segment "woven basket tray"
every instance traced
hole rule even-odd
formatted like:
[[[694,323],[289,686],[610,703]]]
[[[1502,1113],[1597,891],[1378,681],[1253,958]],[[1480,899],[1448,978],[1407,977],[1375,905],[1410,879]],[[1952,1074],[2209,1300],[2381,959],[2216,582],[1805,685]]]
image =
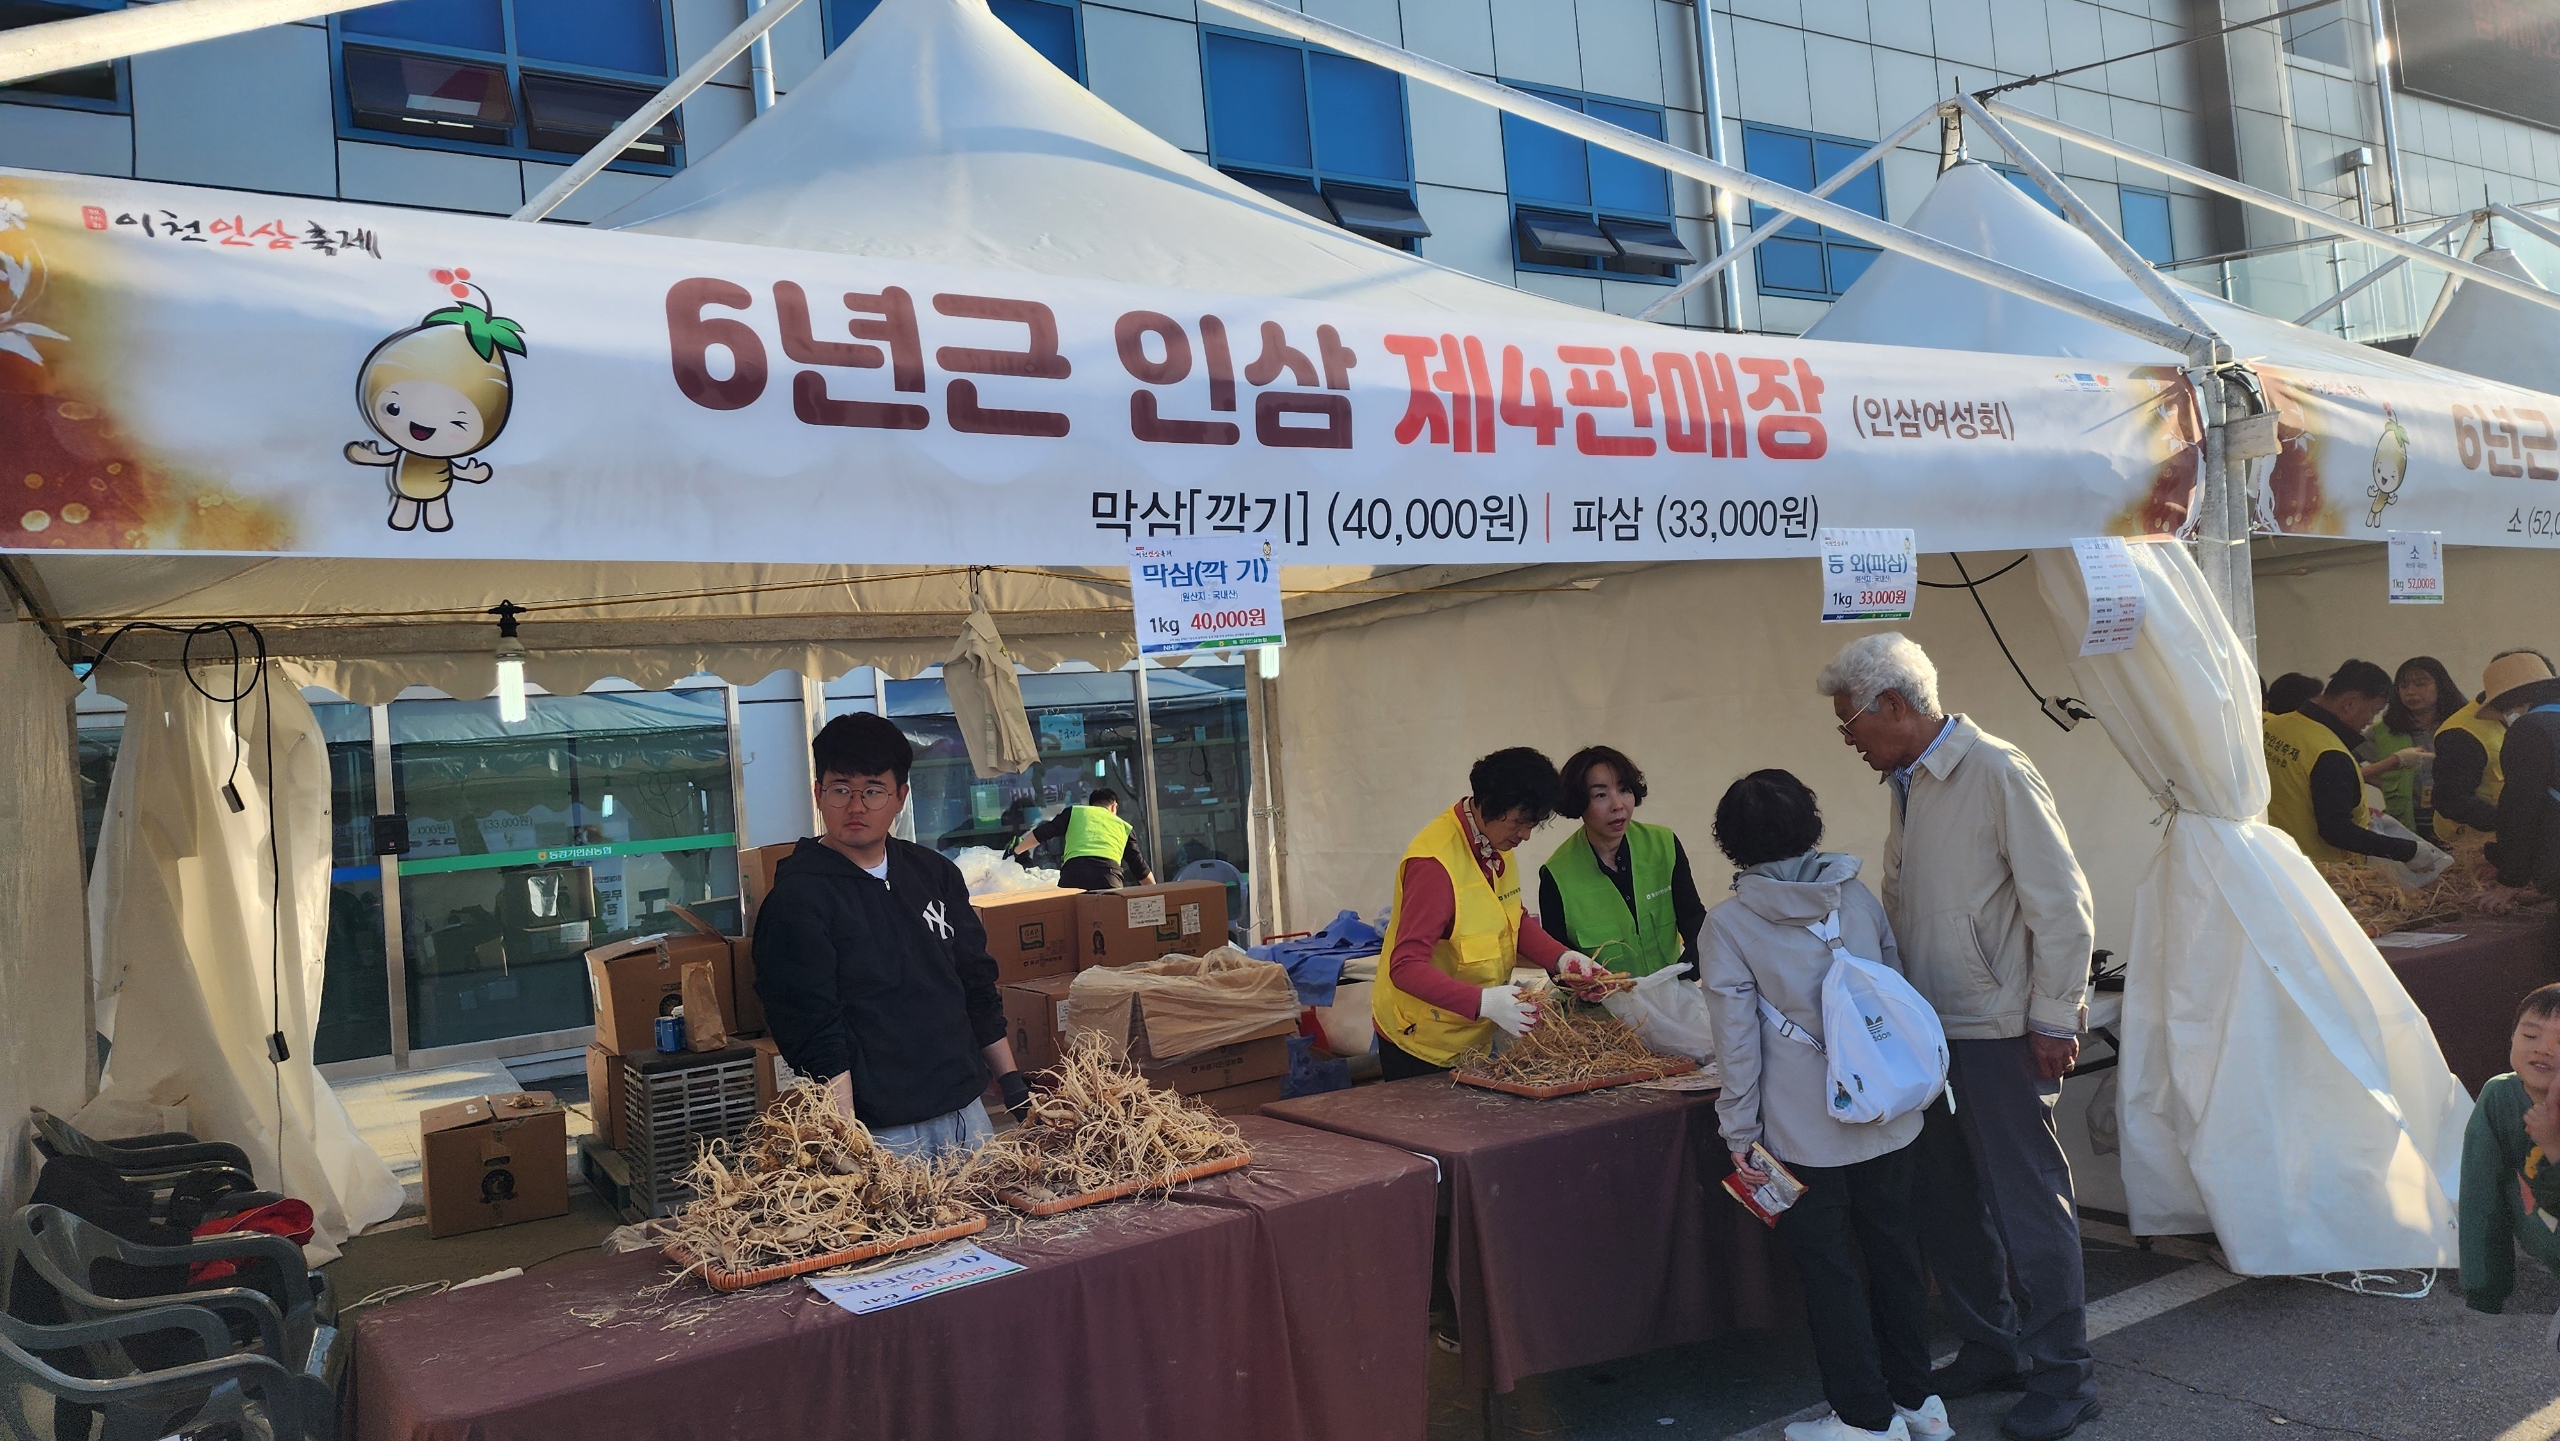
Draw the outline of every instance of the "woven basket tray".
[[[1537,1100],[1543,1100],[1689,1073],[1698,1069],[1698,1063],[1686,1057],[1664,1057],[1657,1065],[1579,1081],[1535,1086],[1457,1072],[1453,1073],[1458,1083]]]
[[[1227,1158],[1203,1162],[1156,1178],[1130,1181],[1102,1189],[1045,1201],[1035,1200],[1017,1190],[1005,1189],[998,1194],[1005,1204],[1034,1217],[1048,1217],[1084,1207],[1100,1204],[1149,1190],[1164,1189],[1174,1185],[1240,1169],[1252,1162],[1251,1154],[1246,1152]]]
[[[900,1240],[863,1246],[742,1272],[731,1272],[715,1261],[705,1261],[697,1274],[717,1292],[733,1292],[787,1278],[909,1250],[924,1248],[986,1230],[986,1217],[973,1214],[965,1220]],[[680,1244],[672,1243],[663,1248],[663,1255],[683,1267],[693,1267],[694,1259]]]

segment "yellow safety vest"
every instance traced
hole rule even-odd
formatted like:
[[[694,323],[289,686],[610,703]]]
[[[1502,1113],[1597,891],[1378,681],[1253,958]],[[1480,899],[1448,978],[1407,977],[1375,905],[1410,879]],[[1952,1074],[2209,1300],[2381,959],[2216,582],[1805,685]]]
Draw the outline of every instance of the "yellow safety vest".
[[[1062,859],[1099,858],[1116,865],[1123,860],[1134,827],[1113,812],[1097,806],[1078,805],[1071,808]]]
[[[2290,834],[2308,858],[2315,862],[2357,859],[2351,854],[2321,840],[2311,801],[2310,776],[2318,757],[2333,750],[2352,759],[2352,754],[2327,724],[2301,711],[2264,717],[2264,748],[2270,783],[2268,823]],[[2351,818],[2360,828],[2368,824],[2369,812],[2360,790]]]
[[[2464,731],[2476,738],[2485,750],[2487,760],[2482,782],[2475,794],[2494,805],[2500,800],[2503,789],[2502,751],[2507,729],[2503,720],[2494,713],[2486,711],[2481,702],[2472,702],[2457,711],[2436,730],[2439,736],[2450,729]],[[2448,844],[2468,836],[2492,836],[2495,832],[2481,830],[2452,821],[2439,813],[2432,822],[2438,840]]]
[[[1391,948],[1399,927],[1404,895],[1402,860],[1426,858],[1438,861],[1451,879],[1457,905],[1450,936],[1435,943],[1431,963],[1461,982],[1479,988],[1508,983],[1514,965],[1523,910],[1517,866],[1506,866],[1498,886],[1487,880],[1454,810],[1443,812],[1414,838],[1399,862],[1387,942]],[[1430,1064],[1446,1067],[1465,1051],[1486,1043],[1497,1029],[1491,1021],[1457,1015],[1404,994],[1393,984],[1391,956],[1380,965],[1372,994],[1372,1017],[1380,1033],[1406,1052]]]

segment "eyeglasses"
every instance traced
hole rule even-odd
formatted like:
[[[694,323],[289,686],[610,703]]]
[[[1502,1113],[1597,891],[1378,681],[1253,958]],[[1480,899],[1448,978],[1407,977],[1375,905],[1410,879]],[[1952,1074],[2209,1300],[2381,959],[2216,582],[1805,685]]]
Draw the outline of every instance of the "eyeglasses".
[[[1881,703],[1882,697],[1880,693],[1875,699],[1855,712],[1848,721],[1838,724],[1835,728],[1844,740],[1853,740],[1852,728],[1858,720],[1866,715],[1876,712]]]
[[[831,783],[821,788],[819,795],[822,803],[833,808],[841,809],[858,801],[860,809],[867,811],[878,810],[896,800],[895,790],[874,784],[857,790],[846,783]]]

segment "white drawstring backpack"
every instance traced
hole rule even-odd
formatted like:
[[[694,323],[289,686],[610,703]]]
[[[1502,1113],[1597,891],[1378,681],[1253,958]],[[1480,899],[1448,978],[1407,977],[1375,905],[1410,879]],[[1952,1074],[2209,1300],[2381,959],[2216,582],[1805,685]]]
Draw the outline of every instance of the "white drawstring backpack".
[[[1855,1124],[1887,1121],[1923,1108],[1947,1088],[1950,1056],[1942,1025],[1933,1008],[1901,975],[1875,961],[1857,956],[1845,948],[1836,909],[1822,923],[1805,927],[1831,948],[1834,962],[1822,985],[1823,1021],[1829,1045],[1786,1018],[1764,996],[1759,999],[1760,1014],[1781,1036],[1824,1053],[1831,1095],[1826,1111],[1837,1121]]]

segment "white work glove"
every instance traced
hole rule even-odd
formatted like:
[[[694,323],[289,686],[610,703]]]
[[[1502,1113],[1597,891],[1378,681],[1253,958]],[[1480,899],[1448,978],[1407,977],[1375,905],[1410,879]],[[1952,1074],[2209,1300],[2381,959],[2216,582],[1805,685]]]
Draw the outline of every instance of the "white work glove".
[[[1581,952],[1568,950],[1558,960],[1553,974],[1560,980],[1571,981],[1595,978],[1602,973],[1602,967],[1590,957]]]
[[[2408,747],[2394,753],[2391,758],[2400,769],[2417,770],[2433,758],[2433,752],[2412,747]]]
[[[1505,1033],[1516,1038],[1535,1026],[1538,1020],[1538,1009],[1534,1002],[1523,998],[1517,984],[1505,984],[1485,988],[1480,992],[1479,1017],[1493,1023]]]
[[[2420,838],[2416,855],[2404,865],[2423,883],[2432,882],[2452,866],[2454,859],[2450,854],[2426,840]]]

